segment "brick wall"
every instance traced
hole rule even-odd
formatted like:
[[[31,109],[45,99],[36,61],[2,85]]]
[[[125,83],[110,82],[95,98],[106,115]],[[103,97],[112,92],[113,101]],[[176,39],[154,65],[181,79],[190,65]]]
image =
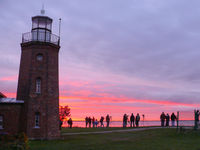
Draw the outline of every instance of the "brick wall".
[[[21,109],[23,105],[24,104],[8,103],[1,103],[0,106],[0,115],[4,116],[3,117],[3,129],[0,129],[0,132],[6,132],[10,134],[15,134],[19,132],[20,117]]]
[[[22,52],[21,56],[20,69],[17,94],[17,99],[24,100],[24,106],[23,111],[24,117],[22,114],[22,124],[24,130],[27,134],[29,138],[36,139],[49,139],[56,138],[60,136],[59,125],[59,97],[58,74],[58,53],[60,47],[49,43],[39,42],[29,42],[31,43],[22,44]],[[42,85],[41,86],[41,94],[36,94],[36,79],[40,76]],[[40,113],[40,128],[35,128],[35,115],[36,111]],[[38,61],[35,57],[39,54],[43,54],[43,61]]]

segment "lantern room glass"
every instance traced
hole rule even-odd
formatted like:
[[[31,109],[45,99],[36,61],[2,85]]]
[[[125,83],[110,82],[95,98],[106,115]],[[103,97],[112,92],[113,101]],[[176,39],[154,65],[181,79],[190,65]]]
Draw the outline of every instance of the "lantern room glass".
[[[32,20],[32,30],[36,29],[37,28],[42,28],[48,30],[52,31],[51,30],[52,26],[52,19],[48,17],[44,16],[35,16],[37,17],[33,17]]]
[[[34,41],[49,42],[51,41],[51,34],[52,20],[51,18],[44,16],[35,16],[37,17],[33,17],[32,20],[32,40]]]

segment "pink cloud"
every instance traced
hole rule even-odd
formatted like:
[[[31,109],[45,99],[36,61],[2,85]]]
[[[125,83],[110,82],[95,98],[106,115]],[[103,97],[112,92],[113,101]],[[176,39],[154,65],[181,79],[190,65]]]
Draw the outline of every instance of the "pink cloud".
[[[14,75],[12,76],[4,77],[0,78],[1,81],[17,81],[18,75]]]

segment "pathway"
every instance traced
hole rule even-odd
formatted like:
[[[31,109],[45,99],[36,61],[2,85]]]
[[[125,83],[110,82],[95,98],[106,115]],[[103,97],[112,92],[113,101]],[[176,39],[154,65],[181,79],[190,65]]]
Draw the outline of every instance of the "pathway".
[[[85,132],[71,133],[62,133],[62,135],[77,135],[92,134],[99,134],[112,133],[125,132],[140,131],[147,130],[156,129],[163,128],[161,127],[145,127],[143,128],[137,128],[129,129],[117,130],[103,131],[99,131],[91,132],[93,131],[89,132]]]

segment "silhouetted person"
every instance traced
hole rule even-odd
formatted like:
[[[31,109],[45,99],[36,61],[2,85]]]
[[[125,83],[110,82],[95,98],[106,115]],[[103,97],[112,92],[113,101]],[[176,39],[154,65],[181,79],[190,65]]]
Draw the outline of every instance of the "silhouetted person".
[[[98,124],[97,118],[94,123],[95,125],[96,128]]]
[[[95,118],[93,116],[92,120],[93,128],[95,127]]]
[[[68,120],[68,124],[71,129],[72,127],[73,122],[71,118]]]
[[[199,110],[196,111],[195,109],[195,125],[194,129],[196,130],[198,128],[199,122],[199,117],[200,113],[199,115]]]
[[[133,112],[130,117],[130,127],[134,127],[134,124],[135,118],[133,114]]]
[[[85,119],[86,125],[86,129],[89,122],[89,118],[87,116]]]
[[[107,114],[106,118],[107,126],[105,127],[109,127],[110,120],[110,116]]]
[[[92,120],[90,116],[88,119],[89,124],[89,128],[91,128],[91,126]]]
[[[123,127],[126,127],[127,125],[128,118],[127,114],[124,114],[123,119]]]
[[[139,113],[137,113],[136,120],[136,127],[139,127],[139,123],[140,119]]]
[[[176,114],[175,116],[174,111],[171,115],[171,122],[172,126],[175,126]]]
[[[164,127],[165,119],[165,115],[163,111],[161,115],[160,114],[161,126]]]
[[[59,129],[61,130],[62,125],[63,123],[62,119],[59,119]]]
[[[101,127],[104,127],[103,120],[104,122],[104,117],[102,115],[100,119]]]
[[[166,126],[169,126],[169,120],[170,118],[168,112],[166,116],[165,115],[166,121]]]

